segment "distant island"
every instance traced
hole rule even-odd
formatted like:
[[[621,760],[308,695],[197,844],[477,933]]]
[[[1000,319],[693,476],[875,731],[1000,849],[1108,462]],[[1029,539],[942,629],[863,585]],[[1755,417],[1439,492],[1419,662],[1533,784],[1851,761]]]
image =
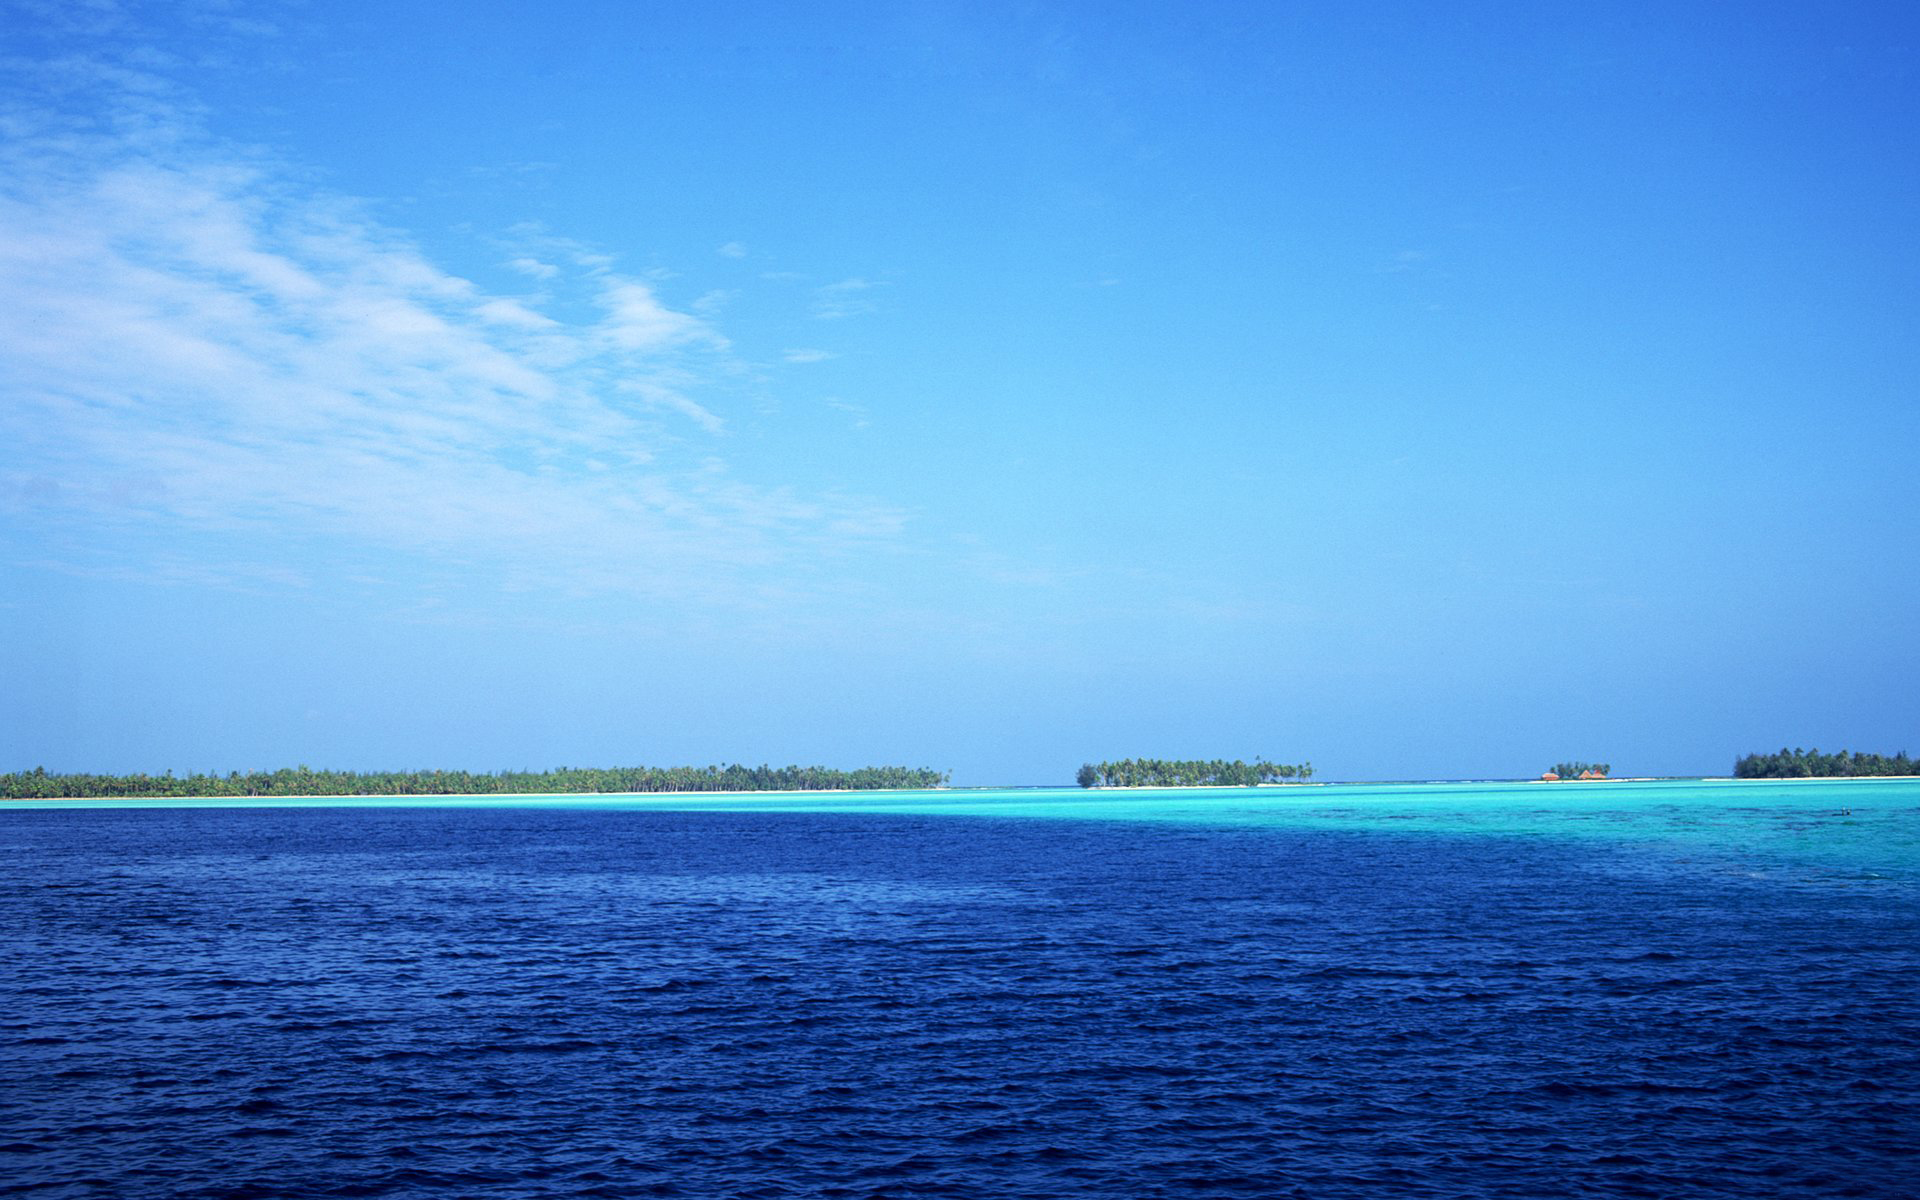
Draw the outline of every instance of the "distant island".
[[[1736,778],[1761,779],[1840,777],[1901,776],[1920,774],[1920,766],[1903,751],[1890,757],[1877,754],[1854,754],[1844,750],[1830,755],[1811,750],[1783,748],[1774,754],[1759,753],[1746,755],[1736,761],[1733,774]]]
[[[1311,764],[1277,764],[1264,761],[1184,760],[1129,759],[1116,762],[1086,763],[1079,769],[1075,781],[1082,787],[1143,787],[1254,786],[1286,780],[1306,781],[1314,775]]]
[[[479,795],[871,790],[938,788],[946,783],[951,773],[924,768],[866,767],[848,771],[816,766],[756,767],[733,765],[697,767],[560,768],[543,772],[505,771],[493,774],[450,771],[365,772],[316,770],[304,766],[267,772],[173,775],[50,774],[43,769],[0,775],[0,799]]]
[[[1559,763],[1541,775],[1543,781],[1585,780],[1605,779],[1610,771],[1610,765],[1604,763],[1596,764],[1576,761]]]

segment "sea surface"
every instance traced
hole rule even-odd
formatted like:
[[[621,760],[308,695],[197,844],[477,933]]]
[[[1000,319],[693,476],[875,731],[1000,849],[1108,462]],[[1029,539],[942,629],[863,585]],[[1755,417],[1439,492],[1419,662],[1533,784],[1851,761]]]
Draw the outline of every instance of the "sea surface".
[[[51,1197],[640,1196],[729,1197],[1910,1197],[1920,1190],[1920,781],[1358,786],[1165,793],[1022,792],[339,803],[0,805],[0,1194]]]

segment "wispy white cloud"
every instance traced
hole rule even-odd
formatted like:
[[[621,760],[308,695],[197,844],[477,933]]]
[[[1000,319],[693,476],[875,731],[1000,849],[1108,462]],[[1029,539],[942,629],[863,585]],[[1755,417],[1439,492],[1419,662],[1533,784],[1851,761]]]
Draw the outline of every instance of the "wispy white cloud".
[[[208,139],[184,103],[137,72],[95,66],[80,73],[108,93],[105,117],[87,122],[28,106],[7,112],[0,166],[0,386],[0,502],[19,542],[36,528],[134,530],[155,547],[197,533],[367,545],[586,591],[665,589],[722,597],[741,573],[831,544],[898,534],[902,515],[884,504],[841,497],[808,498],[736,478],[712,452],[728,423],[702,393],[734,369],[724,334],[597,250],[530,235],[505,264],[541,289],[531,296],[493,292],[443,267],[350,199],[305,188],[298,173]],[[250,570],[261,579],[292,569],[272,562]]]
[[[483,301],[476,305],[474,311],[479,318],[492,323],[530,329],[552,329],[558,327],[558,322],[532,309],[519,300],[501,297]]]
[[[123,5],[114,0],[12,0],[13,15],[20,20],[21,28],[34,28],[65,36],[95,36],[121,32],[129,26],[130,21]]]
[[[824,402],[828,408],[848,414],[852,417],[851,427],[857,429],[869,428],[871,424],[866,407],[837,398],[829,398]]]
[[[748,248],[744,243],[737,241],[730,241],[717,248],[716,253],[724,257],[736,259],[745,258],[748,254]]]
[[[627,381],[620,384],[621,390],[640,397],[646,404],[654,408],[677,413],[688,418],[710,433],[719,433],[725,429],[725,421],[713,412],[672,388],[643,381]]]
[[[531,257],[519,257],[510,261],[507,265],[518,272],[539,279],[552,279],[560,273],[558,267]]]
[[[704,342],[720,347],[725,347],[725,340],[698,318],[668,308],[646,284],[609,275],[599,280],[600,302],[609,315],[600,332],[622,350],[636,352],[658,351],[696,342]]]
[[[833,320],[875,312],[876,306],[869,292],[883,285],[864,278],[854,277],[816,288],[813,295],[813,314],[816,319]]]
[[[838,356],[832,352],[811,348],[790,348],[783,353],[784,362],[798,364],[810,364],[829,360]]]

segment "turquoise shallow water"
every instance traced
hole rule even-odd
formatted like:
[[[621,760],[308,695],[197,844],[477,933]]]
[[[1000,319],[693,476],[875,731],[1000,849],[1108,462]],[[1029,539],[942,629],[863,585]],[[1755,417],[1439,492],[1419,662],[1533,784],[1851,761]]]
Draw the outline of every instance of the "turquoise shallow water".
[[[935,792],[759,793],[716,795],[660,795],[294,798],[43,801],[0,802],[0,809],[90,808],[571,807],[664,811],[836,813],[1120,822],[1166,822],[1221,826],[1618,840],[1641,844],[1654,853],[1715,868],[1772,874],[1801,872],[1832,881],[1920,882],[1920,778],[1786,781],[1674,780],[1544,785],[1530,782],[1347,784],[1251,789],[954,789]]]

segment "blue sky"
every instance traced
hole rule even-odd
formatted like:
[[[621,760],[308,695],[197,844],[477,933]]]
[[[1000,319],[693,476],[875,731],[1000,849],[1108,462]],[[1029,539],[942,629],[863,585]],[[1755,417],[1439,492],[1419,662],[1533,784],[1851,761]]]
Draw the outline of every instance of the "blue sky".
[[[205,770],[293,765],[493,768],[731,761],[932,764],[964,783],[1067,783],[1080,761],[1129,755],[1308,759],[1331,778],[1516,776],[1574,755],[1638,773],[1724,772],[1738,753],[1788,744],[1920,750],[1919,438],[1920,22],[1900,6],[1415,4],[1017,5],[471,4],[86,3],[0,3],[0,671],[0,769]]]

